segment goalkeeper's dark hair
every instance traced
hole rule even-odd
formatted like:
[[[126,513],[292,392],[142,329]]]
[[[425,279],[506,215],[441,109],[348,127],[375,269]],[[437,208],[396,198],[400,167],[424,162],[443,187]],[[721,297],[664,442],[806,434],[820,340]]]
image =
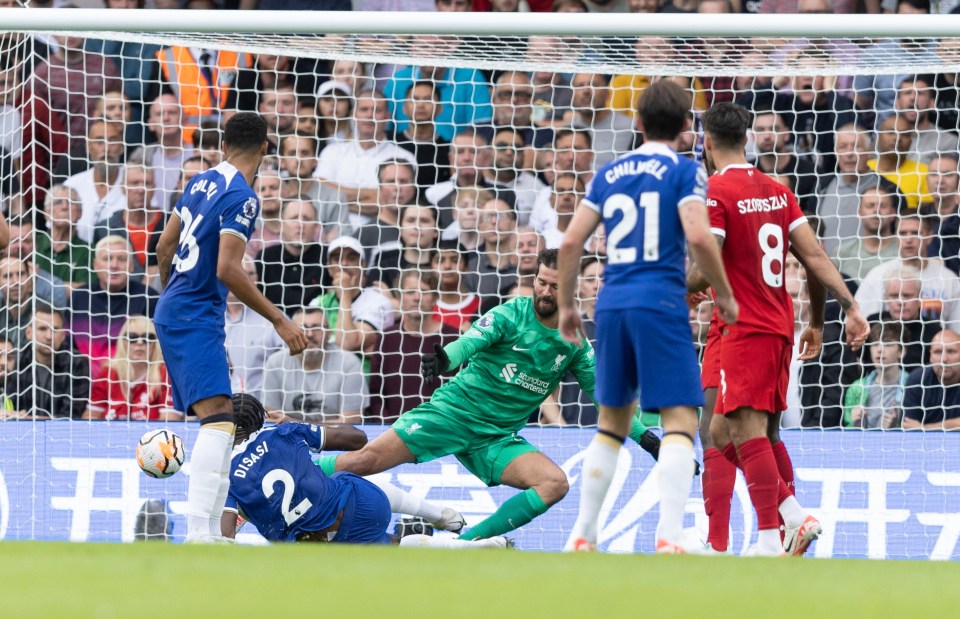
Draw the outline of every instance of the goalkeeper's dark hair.
[[[251,395],[246,393],[239,393],[234,395],[232,399],[236,426],[236,434],[237,438],[243,440],[260,430],[263,426],[266,416],[266,411],[262,404],[258,399]]]
[[[692,97],[688,91],[678,84],[668,79],[661,79],[646,88],[640,98],[638,110],[643,126],[645,138],[649,140],[674,140],[680,135],[687,120],[687,113],[691,108]]]
[[[551,269],[557,269],[557,259],[558,253],[557,249],[544,249],[539,252],[537,258],[537,270],[539,274],[540,266],[544,266]]]
[[[267,140],[267,123],[259,114],[252,112],[238,112],[226,124],[223,136],[228,151],[242,153],[259,151]]]
[[[729,102],[722,102],[714,105],[705,112],[702,117],[702,123],[705,133],[710,136],[715,146],[723,150],[737,150],[742,149],[746,142],[748,129],[751,125],[752,121],[749,111],[741,105]]]

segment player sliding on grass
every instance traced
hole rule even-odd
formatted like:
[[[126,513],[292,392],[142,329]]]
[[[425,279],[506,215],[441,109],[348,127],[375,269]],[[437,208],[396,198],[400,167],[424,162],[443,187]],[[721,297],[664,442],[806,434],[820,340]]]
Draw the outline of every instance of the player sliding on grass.
[[[397,540],[385,532],[393,511],[421,517],[444,529],[456,531],[463,527],[462,517],[452,509],[440,507],[415,497],[389,484],[376,484],[350,473],[338,473],[328,478],[313,462],[311,454],[324,449],[357,449],[366,443],[366,435],[361,431],[348,425],[320,426],[290,421],[263,430],[266,411],[257,399],[247,394],[239,394],[232,397],[236,423],[236,445],[230,465],[230,489],[221,522],[223,537],[235,538],[239,514],[251,522],[266,539],[276,542],[306,541],[363,544],[389,543]],[[422,535],[404,537],[403,545],[461,548],[476,547],[506,547],[509,543],[503,537],[477,542]]]
[[[846,314],[846,342],[859,348],[870,328],[838,272],[819,245],[792,192],[747,163],[744,152],[750,115],[742,106],[720,102],[704,114],[705,156],[718,173],[709,180],[708,199],[711,228],[721,246],[723,261],[742,311],[736,325],[718,323],[719,336],[708,339],[703,371],[703,387],[720,386],[710,424],[710,436],[721,457],[714,452],[707,453],[704,480],[705,507],[712,521],[729,512],[736,465],[743,470],[751,499],[757,512],[759,534],[755,554],[764,556],[801,555],[822,530],[820,523],[800,506],[786,480],[793,481],[792,465],[782,441],[773,446],[767,434],[773,434],[785,407],[794,330],[792,300],[784,286],[784,268],[787,250],[792,252],[805,267],[810,280],[811,324],[801,335],[803,360],[815,358],[821,351],[825,288],[836,298]],[[708,287],[695,264],[688,273],[688,290],[695,293]],[[785,524],[785,539],[781,544],[778,511]]]
[[[556,329],[558,319],[556,297],[557,275],[555,250],[540,251],[533,297],[520,297],[491,310],[458,340],[422,359],[422,373],[427,382],[470,359],[470,364],[435,392],[430,401],[402,415],[391,428],[359,451],[321,458],[321,466],[326,472],[347,471],[362,475],[379,473],[403,463],[428,461],[452,454],[472,473],[489,486],[503,484],[525,490],[502,504],[492,515],[467,531],[460,539],[473,540],[499,536],[531,521],[565,496],[569,487],[565,473],[556,464],[518,434],[532,413],[557,387],[569,369],[583,390],[594,396],[594,351],[585,338],[577,344],[565,343]],[[655,455],[660,441],[634,418],[629,436]]]

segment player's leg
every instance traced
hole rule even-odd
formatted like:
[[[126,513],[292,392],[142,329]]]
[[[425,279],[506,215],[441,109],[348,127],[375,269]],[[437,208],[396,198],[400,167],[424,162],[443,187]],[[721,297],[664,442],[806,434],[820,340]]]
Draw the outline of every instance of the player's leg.
[[[566,475],[554,462],[520,437],[505,438],[512,443],[506,445],[502,442],[493,443],[486,448],[470,454],[458,456],[462,463],[488,485],[502,484],[524,490],[503,503],[494,513],[461,535],[461,539],[469,540],[484,539],[502,535],[526,524],[545,512],[565,496],[569,488]]]
[[[326,456],[320,460],[320,465],[324,472],[330,474],[329,467],[333,463],[335,472],[348,472],[363,476],[372,475],[382,472],[404,463],[416,462],[416,458],[407,446],[394,430],[389,429],[358,451],[350,452],[345,452],[336,456]]]
[[[795,480],[792,460],[787,449],[780,436],[779,430],[782,417],[782,413],[778,413],[769,417],[768,431],[767,434],[772,446],[774,454],[777,464],[777,468],[782,480],[785,482],[790,493],[794,495]]]
[[[343,515],[336,534],[332,541],[336,543],[357,544],[388,544],[392,541],[391,537],[386,531],[392,517],[390,502],[385,493],[376,485],[360,477],[350,473],[338,473],[335,478],[352,487],[353,492],[343,510]]]
[[[564,549],[568,551],[592,550],[598,541],[599,513],[616,470],[620,450],[631,428],[637,428],[633,422],[637,403],[636,395],[639,382],[638,355],[636,344],[631,336],[631,314],[623,311],[602,311],[597,314],[596,371],[596,399],[600,404],[599,411],[598,430],[586,450],[581,468],[578,516]]]
[[[704,501],[704,508],[709,524],[707,543],[715,551],[724,552],[729,548],[729,527],[731,504],[736,477],[736,467],[723,455],[722,448],[728,447],[735,452],[729,439],[725,421],[722,416],[714,414],[717,396],[717,387],[710,387],[704,390],[705,405],[702,412],[700,422],[700,433],[704,454],[704,469],[701,481]],[[716,425],[718,442],[714,441],[712,428]]]
[[[459,533],[464,527],[466,523],[461,514],[455,510],[447,508],[422,498],[413,495],[375,476],[367,480],[377,486],[388,498],[392,512],[422,518],[438,529]]]
[[[778,508],[783,529],[782,541],[786,552],[794,556],[800,556],[804,554],[812,541],[822,533],[822,525],[800,505],[795,495],[795,479],[792,461],[779,433],[781,414],[771,415],[768,427],[768,437],[771,443],[779,474],[786,490],[782,495]]]
[[[688,406],[674,406],[660,408],[664,432],[659,459],[660,475],[660,513],[658,532],[657,552],[674,552],[683,551],[682,536],[684,515],[694,475],[694,459],[693,450],[694,438],[698,425],[696,409]]]

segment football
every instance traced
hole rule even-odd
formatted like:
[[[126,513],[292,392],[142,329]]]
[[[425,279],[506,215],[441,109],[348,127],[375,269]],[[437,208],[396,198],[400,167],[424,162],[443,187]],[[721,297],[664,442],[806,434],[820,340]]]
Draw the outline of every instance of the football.
[[[140,439],[136,449],[136,457],[138,464],[145,474],[155,478],[167,478],[179,471],[185,460],[186,456],[184,445],[180,437],[170,430],[163,429],[146,432]]]

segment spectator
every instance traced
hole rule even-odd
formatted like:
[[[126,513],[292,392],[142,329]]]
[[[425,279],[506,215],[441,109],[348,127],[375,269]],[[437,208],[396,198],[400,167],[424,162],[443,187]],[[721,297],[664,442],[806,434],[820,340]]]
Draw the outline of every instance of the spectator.
[[[518,283],[524,286],[533,287],[534,281],[538,268],[537,259],[541,251],[546,248],[544,237],[540,235],[532,228],[528,226],[517,227],[516,236],[515,251],[511,259],[517,268]]]
[[[317,242],[318,234],[317,212],[314,204],[307,200],[293,199],[285,202],[282,208],[281,242],[267,247],[261,251],[256,260],[258,275],[265,297],[290,315],[320,293],[323,280],[323,269],[322,265],[323,247]]]
[[[815,213],[817,209],[815,190],[817,181],[816,166],[810,157],[796,153],[792,147],[793,142],[792,135],[782,115],[772,110],[755,110],[753,122],[753,137],[756,154],[754,165],[763,172],[770,175],[786,175],[792,178],[794,191],[805,213]]]
[[[478,205],[485,203],[494,197],[494,193],[486,190],[468,187],[456,189],[456,196],[453,211],[453,221],[441,233],[441,239],[445,241],[455,241],[465,250],[472,253],[476,250],[480,243],[478,223],[479,212]]]
[[[380,336],[376,350],[371,357],[370,392],[372,401],[364,418],[375,423],[392,423],[403,413],[421,404],[429,398],[439,385],[437,380],[427,385],[420,375],[420,360],[423,354],[433,354],[435,346],[445,346],[459,337],[461,329],[436,320],[437,298],[437,274],[432,271],[405,270],[399,280],[401,321],[397,325],[387,330]]]
[[[960,128],[960,92],[957,81],[957,73],[950,71],[936,75],[934,80],[935,116],[936,125],[942,129],[949,131],[957,132]],[[954,57],[960,48],[960,40],[953,37],[944,37],[939,40],[936,49],[937,60],[942,60]]]
[[[9,398],[5,392],[6,382],[8,376],[12,376],[16,371],[17,361],[17,350],[13,344],[0,335],[0,418],[1,418],[14,412],[13,401]]]
[[[400,209],[413,203],[418,189],[414,183],[415,175],[414,169],[407,161],[389,160],[380,165],[378,176],[379,181],[377,198],[378,210],[377,220],[360,228],[356,235],[365,251],[365,262],[369,264],[373,263],[381,251],[397,248],[400,242]]]
[[[132,136],[132,128],[136,125],[131,121],[130,104],[121,91],[107,91],[95,104],[94,117],[90,119],[90,123],[101,121],[118,126],[123,129],[123,142],[122,149],[124,153],[132,149],[131,145],[141,144],[143,140],[143,126],[138,124],[140,137]],[[52,177],[54,183],[61,183],[68,178],[88,170],[93,162],[88,150],[89,142],[85,140],[79,143],[73,144],[66,156],[60,157],[53,171]],[[122,148],[118,143],[115,148]],[[91,131],[88,127],[88,138]],[[98,134],[98,139],[103,137]]]
[[[555,133],[554,146],[551,155],[552,159],[544,162],[542,178],[547,182],[547,186],[539,192],[528,224],[539,232],[546,228],[554,218],[551,195],[553,183],[557,175],[565,172],[576,174],[585,185],[592,180],[594,169],[590,134],[582,129],[560,129]]]
[[[469,255],[461,249],[455,241],[441,242],[438,251],[434,253],[431,269],[439,274],[438,290],[439,290],[434,316],[436,320],[461,332],[466,332],[479,315],[480,297],[469,290],[467,284]],[[401,297],[401,313],[403,310],[403,301]]]
[[[132,155],[131,159],[141,159],[153,172],[155,190],[153,194],[151,205],[156,209],[169,212],[180,182],[181,172],[184,162],[195,155],[191,144],[184,145],[182,131],[183,113],[177,98],[171,94],[162,94],[150,103],[147,124],[147,128],[156,139],[156,143],[143,148],[139,154]]]
[[[868,167],[895,185],[906,200],[906,206],[915,210],[920,203],[930,200],[926,179],[928,167],[924,164],[909,158],[912,141],[912,124],[902,115],[892,115],[882,121],[877,132],[876,147],[877,157],[868,161]]]
[[[93,117],[96,100],[109,90],[119,90],[123,87],[119,72],[113,61],[101,55],[84,50],[85,38],[73,35],[56,35],[55,39],[58,44],[54,47],[50,56],[36,67],[33,73],[33,89],[40,97],[49,102],[50,106],[59,116],[62,125],[67,128],[71,144],[81,144],[86,137],[88,120]]]
[[[933,338],[929,363],[911,372],[905,390],[903,401],[903,429],[943,430],[960,428],[960,335],[950,330],[944,330]]]
[[[430,269],[438,240],[437,217],[435,209],[430,206],[412,204],[406,206],[400,211],[399,232],[400,247],[381,251],[377,256],[369,272],[368,279],[374,286],[378,286],[386,292],[391,293],[398,286],[400,273],[408,269]]]
[[[928,187],[932,200],[929,209],[934,221],[934,232],[928,255],[938,255],[943,259],[946,266],[956,273],[960,273],[960,216],[958,212],[960,205],[960,196],[958,196],[958,183],[960,179],[958,172],[958,156],[954,154],[941,154],[930,161],[927,179]],[[928,214],[925,210],[921,209],[921,214]]]
[[[30,264],[17,258],[9,257],[0,259],[0,292],[3,298],[3,304],[0,308],[0,336],[10,343],[18,350],[22,349],[27,342],[26,330],[31,320],[34,300],[33,291],[35,281],[32,268]]]
[[[146,421],[174,421],[183,419],[183,414],[172,409],[172,395],[162,354],[152,321],[144,316],[130,316],[121,331],[114,357],[107,362],[93,382],[90,392],[90,400],[81,418],[90,419]]]
[[[268,149],[273,152],[277,152],[281,140],[286,137],[295,134],[297,111],[297,95],[293,85],[281,82],[260,92],[257,110],[267,123],[268,129],[267,135],[268,143]]]
[[[904,348],[903,365],[908,372],[927,362],[930,345],[934,337],[943,327],[939,320],[925,318],[922,313],[921,284],[920,272],[914,267],[904,266],[888,274],[884,282],[884,303],[882,312],[868,316],[869,322],[895,322],[900,325],[902,332],[901,341]],[[862,362],[865,368],[869,368],[870,362],[868,358]]]
[[[895,197],[888,188],[880,186],[874,189],[868,189],[861,195],[858,211],[858,217],[860,221],[860,236],[843,243],[838,250],[835,262],[839,271],[859,282],[875,267],[888,260],[896,258],[899,250],[896,242],[895,229],[897,209],[895,203]]]
[[[602,74],[579,73],[573,76],[571,83],[573,91],[573,102],[570,110],[565,117],[571,126],[585,129],[590,132],[593,150],[595,154],[594,167],[598,169],[632,148],[635,139],[634,128],[634,120],[631,116],[615,111],[606,105],[611,93],[609,78]]]
[[[238,300],[232,292],[228,292],[225,316],[226,348],[234,379],[238,381],[242,391],[261,399],[262,394],[264,365],[266,360],[270,355],[283,347],[283,343],[270,322]],[[259,284],[255,262],[250,256],[243,256],[242,267],[246,275],[255,285]]]
[[[318,165],[317,152],[317,140],[314,136],[293,135],[281,137],[277,150],[277,159],[280,175],[286,187],[283,191],[284,195],[293,195],[305,199],[318,200],[320,192],[320,183],[314,176]]]
[[[335,80],[328,80],[319,87],[316,96],[317,135],[320,141],[318,154],[329,144],[353,139],[353,131],[351,119],[353,112],[353,91],[349,84]]]
[[[5,216],[1,210],[0,213],[0,255],[8,248],[10,241],[10,230]]]
[[[363,269],[363,249],[358,240],[352,237],[342,236],[329,243],[326,268],[332,283],[325,294],[312,300],[310,306],[325,309],[328,327],[333,331],[333,341],[341,350],[363,354],[371,353],[375,348],[378,335],[395,323],[393,302],[388,297],[374,287],[365,285]]]
[[[52,273],[56,277],[74,287],[89,283],[91,276],[91,247],[76,235],[76,228],[81,212],[81,203],[77,192],[61,184],[51,187],[44,201],[44,212],[48,229],[36,232],[34,255],[34,261],[38,269]]]
[[[874,323],[871,328],[868,344],[871,358],[875,369],[848,387],[844,397],[844,412],[843,423],[844,427],[868,429],[894,429],[900,427],[904,392],[908,377],[907,372],[902,369],[903,347],[901,343],[901,329],[897,323],[886,324]]]
[[[895,113],[906,120],[912,134],[912,142],[907,157],[912,160],[929,165],[932,159],[942,153],[956,153],[960,147],[960,138],[956,133],[938,128],[934,121],[933,85],[934,77],[923,75],[909,76],[900,83],[895,102]]]
[[[212,168],[222,162],[223,158],[222,141],[222,131],[219,121],[215,119],[208,119],[200,122],[199,126],[194,129],[189,129],[192,133],[190,143],[193,147],[195,153],[199,154]]]
[[[397,134],[397,144],[415,156],[417,163],[417,172],[416,183],[418,187],[428,187],[450,179],[450,171],[446,164],[450,158],[450,143],[437,134],[437,120],[443,109],[438,85],[431,81],[416,81],[409,86],[403,106],[404,113],[410,120],[406,128]]]
[[[151,277],[158,274],[156,247],[164,228],[166,215],[162,209],[156,207],[152,198],[155,189],[154,180],[154,168],[149,167],[141,161],[132,160],[124,166],[124,193],[126,200],[126,208],[116,212],[108,219],[99,221],[94,230],[94,245],[107,236],[120,236],[128,239],[133,249],[135,261],[134,268],[137,273],[146,272]]]
[[[551,194],[552,218],[546,221],[544,226],[537,232],[544,237],[546,248],[551,249],[559,248],[576,208],[584,194],[584,183],[573,173],[559,173],[555,178]]]
[[[468,270],[470,274],[470,289],[478,293],[481,299],[481,314],[502,303],[506,292],[517,282],[516,268],[511,259],[516,244],[516,214],[512,207],[502,200],[494,198],[482,205],[479,216],[479,229],[482,242],[473,258]]]
[[[568,76],[552,71],[533,71],[530,77],[533,89],[531,121],[538,127],[554,126],[554,124],[563,124],[564,115],[571,109],[572,97],[572,89],[569,82]],[[534,63],[544,55],[552,53],[558,43],[555,37],[540,35],[528,36],[526,55],[527,60]]]
[[[246,251],[248,255],[255,256],[262,250],[279,243],[281,239],[282,227],[281,211],[282,207],[282,179],[277,171],[262,167],[255,182],[255,189],[260,200],[261,210],[256,229],[247,245]]]
[[[432,66],[411,66],[399,70],[384,84],[383,93],[389,107],[389,116],[393,119],[397,132],[404,132],[407,128],[410,120],[403,108],[405,97],[412,83],[423,80],[435,82],[439,89],[439,101],[441,108],[435,122],[437,135],[450,142],[454,135],[468,127],[489,120],[492,115],[488,82],[479,70],[468,68],[451,68]],[[453,56],[459,43],[452,37],[441,37],[437,35],[415,35],[410,43],[411,49],[429,50],[442,55],[444,51]]]
[[[329,61],[310,58],[294,58],[283,55],[261,53],[256,55],[253,66],[241,69],[236,79],[238,95],[235,108],[245,111],[253,111],[257,109],[260,94],[283,85],[292,85],[298,97],[314,97],[320,80],[330,73]]]
[[[502,129],[511,128],[519,132],[524,146],[524,167],[531,168],[533,161],[533,151],[529,147],[540,149],[550,144],[554,132],[548,127],[539,127],[534,123],[532,102],[534,90],[532,82],[527,73],[516,71],[505,71],[497,76],[492,88],[492,115],[489,122],[479,125],[477,130],[488,143],[493,143],[495,134]]]
[[[281,411],[284,415],[297,419],[330,423],[361,423],[362,413],[368,402],[368,392],[361,370],[361,365],[356,356],[345,352],[329,341],[329,328],[324,310],[316,308],[300,308],[294,315],[294,322],[306,333],[308,348],[301,355],[291,356],[287,350],[276,351],[267,359],[264,374],[264,406],[271,410]]]
[[[102,365],[114,355],[118,336],[129,315],[143,315],[152,317],[157,298],[156,292],[130,276],[133,266],[133,255],[128,239],[121,236],[107,236],[96,244],[94,252],[94,279],[88,284],[73,291],[71,299],[70,328],[76,347],[90,359],[91,376],[99,376]]]
[[[123,179],[122,174],[124,154],[123,127],[117,123],[95,120],[90,124],[86,142],[88,158],[92,166],[83,172],[71,176],[64,181],[63,185],[76,191],[81,201],[81,215],[76,228],[77,236],[88,243],[92,243],[94,228],[98,222],[111,216],[125,207],[125,199],[122,188]]]
[[[80,418],[87,405],[90,389],[89,366],[86,358],[70,347],[62,313],[39,301],[33,311],[33,315],[26,329],[26,337],[33,345],[24,346],[19,356],[15,373],[7,375],[4,391],[12,403],[13,412],[5,411],[6,419]]]
[[[824,226],[823,242],[825,251],[832,257],[836,257],[840,245],[856,237],[860,228],[857,214],[861,194],[878,186],[881,177],[870,171],[867,164],[873,149],[868,133],[851,124],[838,128],[835,137],[835,157],[837,172],[818,193],[818,215]]]
[[[855,297],[865,315],[881,312],[883,302],[883,283],[889,274],[906,265],[918,270],[921,286],[920,295],[922,318],[942,322],[947,328],[960,332],[960,278],[946,267],[941,259],[927,256],[931,237],[930,225],[922,221],[920,215],[901,215],[897,228],[897,235],[899,243],[899,258],[885,262],[871,270],[861,282]]]
[[[898,85],[909,75],[902,73],[897,74],[891,73],[880,75],[857,75],[854,79],[855,101],[857,109],[875,113],[879,120],[888,116],[894,109]],[[884,58],[884,64],[891,67],[907,67],[928,62],[935,65],[937,59],[933,51],[924,44],[909,38],[899,39],[885,38],[874,40],[862,50],[862,56],[869,58]]]
[[[485,169],[483,173],[487,185],[497,190],[504,189],[510,191],[515,198],[515,206],[519,225],[527,225],[539,192],[545,188],[544,184],[532,174],[523,170],[523,140],[521,134],[517,129],[506,127],[497,130],[492,143],[493,150],[492,167]]]
[[[57,309],[67,308],[70,289],[63,281],[46,270],[37,268],[34,263],[34,257],[36,253],[34,239],[34,227],[31,220],[21,216],[9,222],[8,227],[10,234],[9,244],[3,255],[17,259],[29,265],[31,271],[35,276],[33,280],[32,293],[39,299],[50,304]]]

